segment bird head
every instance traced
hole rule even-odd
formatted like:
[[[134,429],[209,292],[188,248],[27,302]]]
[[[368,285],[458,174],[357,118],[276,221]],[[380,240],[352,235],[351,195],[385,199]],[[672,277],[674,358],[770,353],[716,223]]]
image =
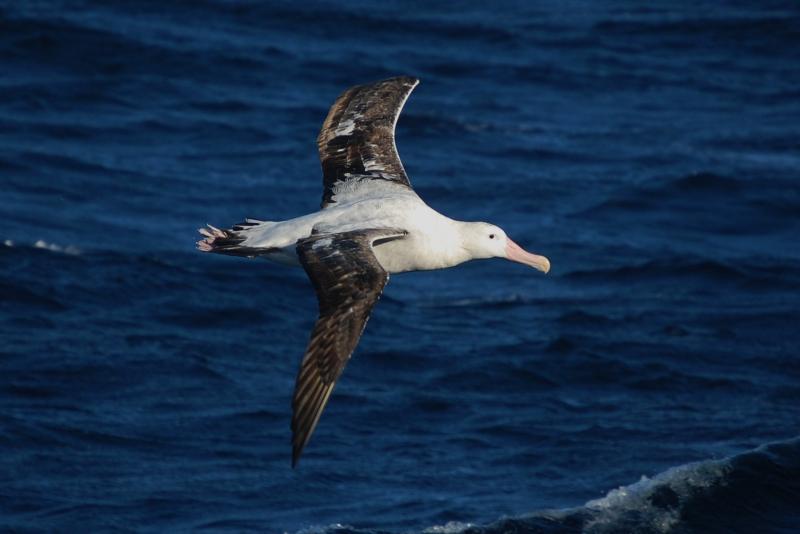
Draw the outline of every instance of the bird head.
[[[473,259],[498,258],[503,258],[527,265],[545,273],[550,270],[550,262],[546,257],[527,252],[508,237],[504,231],[498,226],[482,222],[468,223],[464,243]]]

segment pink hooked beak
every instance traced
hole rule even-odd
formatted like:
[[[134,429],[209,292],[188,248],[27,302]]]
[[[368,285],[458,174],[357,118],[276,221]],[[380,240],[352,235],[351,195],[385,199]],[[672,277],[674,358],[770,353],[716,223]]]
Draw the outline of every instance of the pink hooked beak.
[[[546,274],[550,269],[550,261],[545,257],[527,252],[509,238],[507,238],[506,251],[506,258],[535,268]]]

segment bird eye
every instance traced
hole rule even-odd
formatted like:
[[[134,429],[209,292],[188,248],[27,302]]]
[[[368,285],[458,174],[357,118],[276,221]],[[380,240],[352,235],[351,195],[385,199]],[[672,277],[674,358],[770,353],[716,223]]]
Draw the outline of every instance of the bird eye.
[[[490,239],[494,239],[495,238],[495,234],[490,234],[489,237]]]

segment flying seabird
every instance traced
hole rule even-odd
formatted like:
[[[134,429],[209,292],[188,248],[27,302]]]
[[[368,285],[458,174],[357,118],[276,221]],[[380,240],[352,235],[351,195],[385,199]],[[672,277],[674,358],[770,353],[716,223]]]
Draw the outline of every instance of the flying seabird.
[[[319,305],[319,314],[298,373],[292,403],[292,467],[296,465],[316,426],[336,383],[359,340],[371,312],[391,274],[451,267],[470,260],[497,257],[513,260],[547,273],[551,265],[546,257],[529,253],[512,241],[500,227],[483,222],[464,222],[451,219],[430,208],[413,190],[397,152],[395,142],[395,125],[408,96],[420,81],[415,77],[401,76],[349,88],[335,100],[323,124],[317,140],[323,175],[323,193],[320,211],[284,221],[246,220],[224,231],[212,226],[198,230],[205,237],[196,244],[201,251],[248,257],[260,257],[286,264],[303,267],[315,289]]]

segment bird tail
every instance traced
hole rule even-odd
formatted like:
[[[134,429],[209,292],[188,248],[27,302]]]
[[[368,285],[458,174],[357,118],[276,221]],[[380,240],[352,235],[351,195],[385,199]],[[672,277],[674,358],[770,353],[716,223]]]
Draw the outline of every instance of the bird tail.
[[[205,228],[198,228],[198,232],[205,237],[197,242],[197,247],[199,251],[238,256],[253,257],[274,252],[275,249],[249,246],[245,244],[248,239],[248,233],[261,226],[272,223],[268,221],[262,221],[248,218],[229,229],[222,230],[210,225]]]

